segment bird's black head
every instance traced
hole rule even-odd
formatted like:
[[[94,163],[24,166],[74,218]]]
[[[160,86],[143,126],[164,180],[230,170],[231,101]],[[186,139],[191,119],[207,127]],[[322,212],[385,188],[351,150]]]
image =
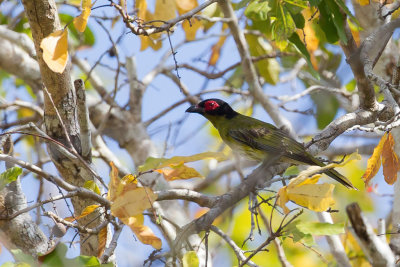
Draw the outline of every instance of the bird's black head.
[[[229,119],[235,117],[238,113],[233,110],[227,103],[222,100],[213,98],[215,99],[207,99],[195,105],[190,106],[186,111],[186,112],[193,113],[198,113],[206,117],[208,117],[213,116],[211,117],[217,116],[215,117],[223,116]]]

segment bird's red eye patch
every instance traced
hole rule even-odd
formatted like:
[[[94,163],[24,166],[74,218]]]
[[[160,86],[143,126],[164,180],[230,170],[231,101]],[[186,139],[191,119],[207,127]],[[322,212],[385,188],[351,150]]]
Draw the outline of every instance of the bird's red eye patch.
[[[207,101],[204,105],[205,111],[211,111],[216,109],[220,106],[219,105],[216,101],[210,100],[211,101]]]

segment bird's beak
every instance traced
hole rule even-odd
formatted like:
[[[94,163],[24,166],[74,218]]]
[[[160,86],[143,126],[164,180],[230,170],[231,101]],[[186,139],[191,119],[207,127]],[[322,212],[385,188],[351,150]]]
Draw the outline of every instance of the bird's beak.
[[[186,111],[186,112],[191,113],[196,113],[203,114],[203,108],[200,107],[196,105],[193,105],[189,107]]]

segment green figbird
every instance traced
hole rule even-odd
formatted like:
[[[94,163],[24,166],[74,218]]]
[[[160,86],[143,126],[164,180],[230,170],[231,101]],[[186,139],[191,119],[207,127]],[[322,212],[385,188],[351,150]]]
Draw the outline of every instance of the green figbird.
[[[225,102],[219,99],[208,99],[188,108],[185,112],[201,114],[210,121],[218,131],[222,139],[232,150],[249,158],[260,162],[281,154],[280,161],[294,164],[315,165],[323,167],[325,164],[307,152],[304,146],[292,138],[284,131],[271,124],[243,115],[235,111]],[[329,176],[348,188],[356,189],[349,180],[334,169],[330,169],[324,172]]]

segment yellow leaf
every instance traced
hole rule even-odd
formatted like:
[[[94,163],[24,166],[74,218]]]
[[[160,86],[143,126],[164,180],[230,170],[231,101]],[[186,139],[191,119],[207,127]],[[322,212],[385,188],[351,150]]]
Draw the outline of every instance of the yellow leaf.
[[[74,18],[73,22],[74,26],[79,32],[83,32],[85,31],[88,20],[91,13],[91,5],[90,1],[88,1],[86,2],[90,5],[87,7],[83,7],[82,13],[77,17]]]
[[[176,17],[176,10],[175,1],[173,0],[156,0],[154,16],[153,17],[154,20],[167,21]],[[153,24],[156,26],[160,26],[164,24],[162,22],[158,22]]]
[[[195,251],[189,251],[185,253],[182,259],[182,266],[185,267],[198,267],[199,265],[199,260],[197,255]]]
[[[198,6],[198,4],[197,0],[175,0],[176,8],[177,6],[178,14],[180,15],[184,14]]]
[[[370,0],[357,0],[357,1],[361,6],[368,5],[370,4]]]
[[[131,190],[124,191],[119,195],[115,199],[111,205],[111,211],[114,216],[121,218],[135,216],[141,213],[145,210],[151,207],[153,202],[157,199],[157,195],[153,193],[152,189],[145,187],[138,187]]]
[[[129,174],[125,176],[121,179],[121,183],[128,184],[130,183],[137,184],[137,177],[131,174]]]
[[[149,227],[143,225],[143,221],[144,221],[143,215],[140,214],[140,215],[129,217],[120,218],[123,223],[131,228],[131,229],[135,234],[136,236],[142,243],[151,245],[156,249],[161,249],[162,244],[161,240],[158,237],[157,238]]]
[[[392,185],[397,179],[397,173],[400,169],[400,166],[398,157],[395,151],[394,150],[394,140],[392,134],[389,132],[386,140],[383,146],[382,155],[382,160],[383,172],[385,180],[388,184]]]
[[[105,227],[101,229],[98,234],[98,244],[99,242],[97,257],[100,258],[104,251],[106,246],[107,239],[107,235],[108,231],[107,227]]]
[[[299,184],[290,184],[280,189],[278,193],[279,197],[277,203],[283,209],[285,213],[288,213],[289,211],[285,204],[289,201],[293,201],[298,205],[302,206],[311,210],[319,212],[326,211],[327,209],[335,204],[335,202],[332,196],[334,185],[332,184],[316,184],[321,175],[316,175],[309,179],[303,181]]]
[[[202,178],[204,177],[193,168],[185,166],[182,161],[182,163],[180,164],[171,164],[170,167],[172,169],[156,169],[157,172],[162,173],[164,177],[167,181],[171,181],[181,179],[188,179],[198,177]]]
[[[119,193],[118,191],[122,191],[120,189],[120,180],[118,176],[118,170],[112,161],[111,163],[110,161],[111,170],[110,174],[110,178],[108,194],[107,196],[110,201],[114,201],[116,197]]]
[[[224,44],[227,37],[227,36],[224,35],[220,37],[217,43],[213,45],[211,49],[211,54],[208,63],[209,66],[215,66],[220,56],[221,51],[223,44]]]
[[[375,176],[379,169],[381,165],[381,157],[383,146],[387,138],[387,134],[385,133],[382,137],[379,143],[375,148],[372,155],[368,160],[367,164],[367,168],[365,172],[362,177],[363,181],[364,179],[365,184],[368,184],[371,179]]]
[[[138,11],[137,16],[144,21],[149,18],[146,18],[147,8],[147,4],[146,0],[136,0],[136,8]]]
[[[158,169],[162,168],[167,167],[172,164],[177,164],[197,161],[207,159],[216,159],[218,162],[227,160],[228,158],[224,153],[220,152],[205,152],[197,154],[196,154],[189,156],[175,156],[169,159],[167,158],[157,158],[149,157],[146,161],[144,165],[139,166],[139,171],[142,171],[141,172],[153,169]]]
[[[191,41],[195,40],[197,30],[201,28],[202,28],[202,24],[199,20],[195,19],[191,19],[189,23],[189,20],[185,20],[182,24],[182,27],[185,32],[186,39],[187,41]]]
[[[92,205],[85,207],[81,214],[77,217],[74,219],[79,219],[84,217],[90,214],[99,207],[101,206],[96,204],[94,205]]]
[[[100,190],[96,183],[92,180],[89,180],[84,183],[83,187],[92,191],[99,195],[100,195]]]
[[[53,71],[58,73],[62,73],[65,69],[68,59],[68,41],[67,30],[59,30],[52,33],[41,41],[40,47],[43,51],[43,58],[48,67]]]

